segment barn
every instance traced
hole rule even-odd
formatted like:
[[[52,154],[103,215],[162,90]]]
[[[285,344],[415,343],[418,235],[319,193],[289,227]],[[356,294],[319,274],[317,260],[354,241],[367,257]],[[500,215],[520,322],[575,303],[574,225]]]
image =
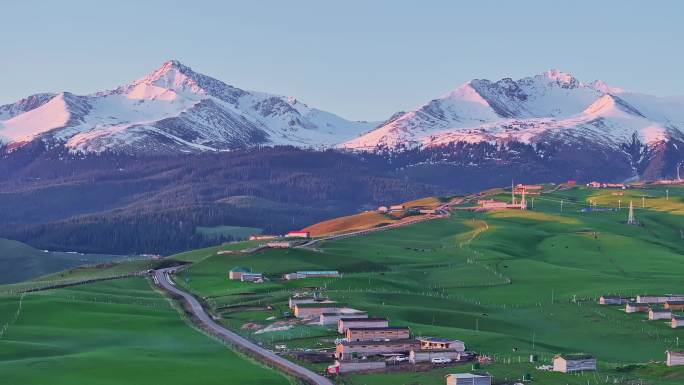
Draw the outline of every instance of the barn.
[[[371,328],[361,328],[351,327],[346,329],[345,336],[346,340],[351,341],[363,341],[386,340],[401,340],[410,338],[410,329],[407,327],[393,327]]]
[[[343,319],[358,318],[368,318],[368,313],[354,309],[348,308],[342,308],[339,313],[323,313],[320,315],[319,322],[322,325],[338,325],[339,320]]]
[[[553,371],[567,373],[582,371],[596,370],[597,364],[596,360],[593,356],[584,354],[564,354],[562,355],[555,355],[553,362]]]
[[[604,305],[620,305],[625,304],[629,301],[626,297],[616,296],[602,295],[599,300],[599,304]]]
[[[346,360],[377,355],[399,353],[407,354],[414,349],[419,349],[419,343],[414,340],[401,340],[379,341],[349,341],[343,340],[336,344],[336,350],[335,355],[337,359]]]
[[[338,323],[338,333],[342,334],[346,334],[346,330],[349,328],[385,328],[389,326],[389,321],[385,318],[351,318],[347,319],[340,319]]]
[[[651,308],[650,310],[649,308],[648,319],[651,320],[671,319],[673,313],[669,310],[660,308]]]

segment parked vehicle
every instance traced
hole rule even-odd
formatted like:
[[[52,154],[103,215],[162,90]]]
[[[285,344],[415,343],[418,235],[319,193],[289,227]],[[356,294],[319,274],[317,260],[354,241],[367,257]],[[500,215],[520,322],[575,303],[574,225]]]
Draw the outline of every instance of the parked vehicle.
[[[443,364],[450,363],[453,361],[449,358],[445,357],[435,357],[431,359],[431,363],[436,364]]]

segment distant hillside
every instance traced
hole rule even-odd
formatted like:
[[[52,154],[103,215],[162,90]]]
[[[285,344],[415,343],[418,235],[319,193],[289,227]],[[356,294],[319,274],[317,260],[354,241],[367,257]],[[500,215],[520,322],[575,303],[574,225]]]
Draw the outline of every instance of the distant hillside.
[[[2,267],[0,270],[0,284],[12,283],[19,282],[82,265],[102,263],[117,260],[124,258],[123,256],[96,254],[87,254],[63,252],[51,252],[37,249],[23,243],[16,241],[0,238],[0,264]]]

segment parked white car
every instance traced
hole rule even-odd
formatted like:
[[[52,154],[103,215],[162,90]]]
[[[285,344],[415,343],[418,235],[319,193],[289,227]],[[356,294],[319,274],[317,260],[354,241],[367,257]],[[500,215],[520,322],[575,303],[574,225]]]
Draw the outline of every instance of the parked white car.
[[[392,358],[396,362],[405,362],[409,361],[409,357],[405,356],[396,356]]]
[[[443,364],[450,363],[453,361],[449,358],[445,357],[435,357],[431,359],[431,363],[436,364]]]

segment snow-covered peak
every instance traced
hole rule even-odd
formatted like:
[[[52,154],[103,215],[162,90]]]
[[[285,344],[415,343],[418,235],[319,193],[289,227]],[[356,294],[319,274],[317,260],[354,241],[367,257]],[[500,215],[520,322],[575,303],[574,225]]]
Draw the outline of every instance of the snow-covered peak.
[[[609,94],[605,94],[588,107],[582,112],[586,115],[606,117],[623,117],[626,115],[636,116],[644,118],[643,114],[636,108],[617,96]]]
[[[566,88],[572,88],[583,85],[580,81],[575,78],[572,74],[555,69],[550,69],[552,70],[545,71],[541,76],[562,86]]]

